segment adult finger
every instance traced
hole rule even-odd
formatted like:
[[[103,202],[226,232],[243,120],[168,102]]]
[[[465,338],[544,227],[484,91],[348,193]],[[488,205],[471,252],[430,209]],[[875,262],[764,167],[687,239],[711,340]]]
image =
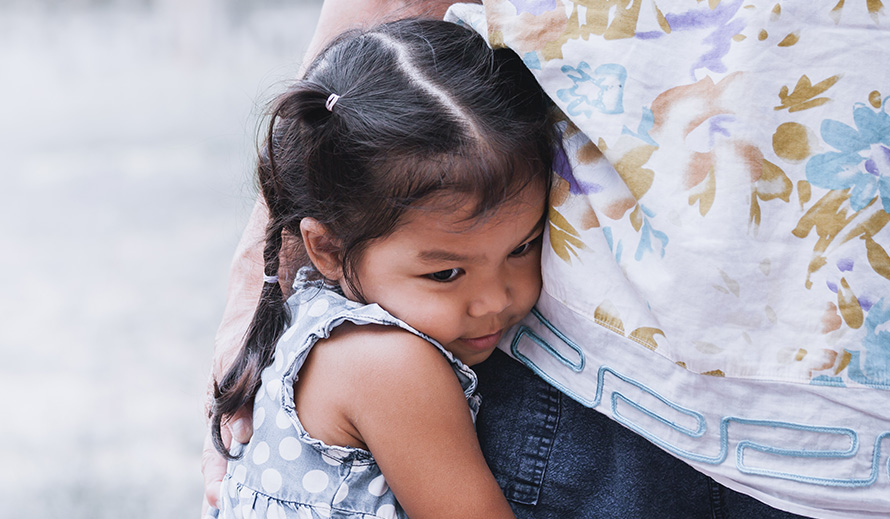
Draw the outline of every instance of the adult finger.
[[[202,472],[204,479],[204,484],[205,504],[209,507],[218,507],[221,482],[226,472],[227,464],[227,460],[214,448],[209,431],[205,438],[202,456]],[[224,442],[228,446],[231,442],[231,435],[226,427],[221,430]]]
[[[253,434],[252,421],[252,409],[248,407],[242,407],[228,420],[224,428],[229,430],[232,439],[239,443],[244,444],[248,443]]]

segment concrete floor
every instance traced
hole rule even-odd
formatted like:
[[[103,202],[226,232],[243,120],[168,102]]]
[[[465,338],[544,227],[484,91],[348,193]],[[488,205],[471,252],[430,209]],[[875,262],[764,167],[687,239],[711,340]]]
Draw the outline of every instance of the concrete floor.
[[[320,2],[169,0],[123,2],[56,2],[49,0],[0,4],[0,324],[0,518],[198,518],[202,487],[200,455],[204,433],[203,402],[214,333],[223,309],[228,264],[255,195],[251,180],[254,138],[263,103],[294,75],[317,18]]]

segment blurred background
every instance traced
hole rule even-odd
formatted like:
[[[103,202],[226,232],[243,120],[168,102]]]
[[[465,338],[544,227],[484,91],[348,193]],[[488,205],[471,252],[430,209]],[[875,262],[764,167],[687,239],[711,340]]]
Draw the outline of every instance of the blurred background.
[[[202,491],[200,460],[204,432],[203,403],[215,332],[223,310],[229,262],[256,195],[251,176],[258,122],[265,102],[294,76],[317,19],[322,0],[0,0],[0,396],[0,518],[198,518]]]

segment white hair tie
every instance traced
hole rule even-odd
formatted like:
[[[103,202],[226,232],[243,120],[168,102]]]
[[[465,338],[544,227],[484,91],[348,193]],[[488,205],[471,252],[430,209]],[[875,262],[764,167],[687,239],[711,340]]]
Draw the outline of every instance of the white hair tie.
[[[334,93],[331,93],[327,99],[325,104],[325,108],[329,111],[332,112],[334,106],[340,98],[341,96],[338,95]]]
[[[278,283],[280,277],[276,275],[272,276],[270,276],[265,274],[264,273],[263,278],[264,283]]]

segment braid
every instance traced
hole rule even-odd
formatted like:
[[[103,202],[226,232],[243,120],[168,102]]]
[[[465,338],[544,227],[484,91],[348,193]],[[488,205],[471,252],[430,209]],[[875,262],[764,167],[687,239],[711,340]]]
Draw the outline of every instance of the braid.
[[[278,282],[264,282],[259,302],[243,346],[233,364],[218,383],[214,382],[214,401],[211,408],[211,428],[214,445],[223,455],[230,459],[234,458],[222,441],[221,430],[222,418],[233,414],[242,407],[251,404],[261,382],[261,371],[271,363],[276,342],[289,324],[290,316],[284,303],[283,293]],[[273,275],[277,272],[282,241],[282,226],[272,217],[267,228],[264,251],[265,275]]]
[[[254,397],[261,384],[261,373],[272,361],[277,340],[290,323],[290,317],[278,279],[264,281],[259,301],[251,324],[247,332],[244,344],[232,365],[219,382],[214,382],[214,400],[211,407],[210,415],[212,440],[216,449],[229,459],[235,458],[223,443],[221,429],[223,418],[231,415],[244,406],[252,405]],[[264,277],[277,278],[284,226],[281,219],[272,214],[266,230],[264,252]]]

